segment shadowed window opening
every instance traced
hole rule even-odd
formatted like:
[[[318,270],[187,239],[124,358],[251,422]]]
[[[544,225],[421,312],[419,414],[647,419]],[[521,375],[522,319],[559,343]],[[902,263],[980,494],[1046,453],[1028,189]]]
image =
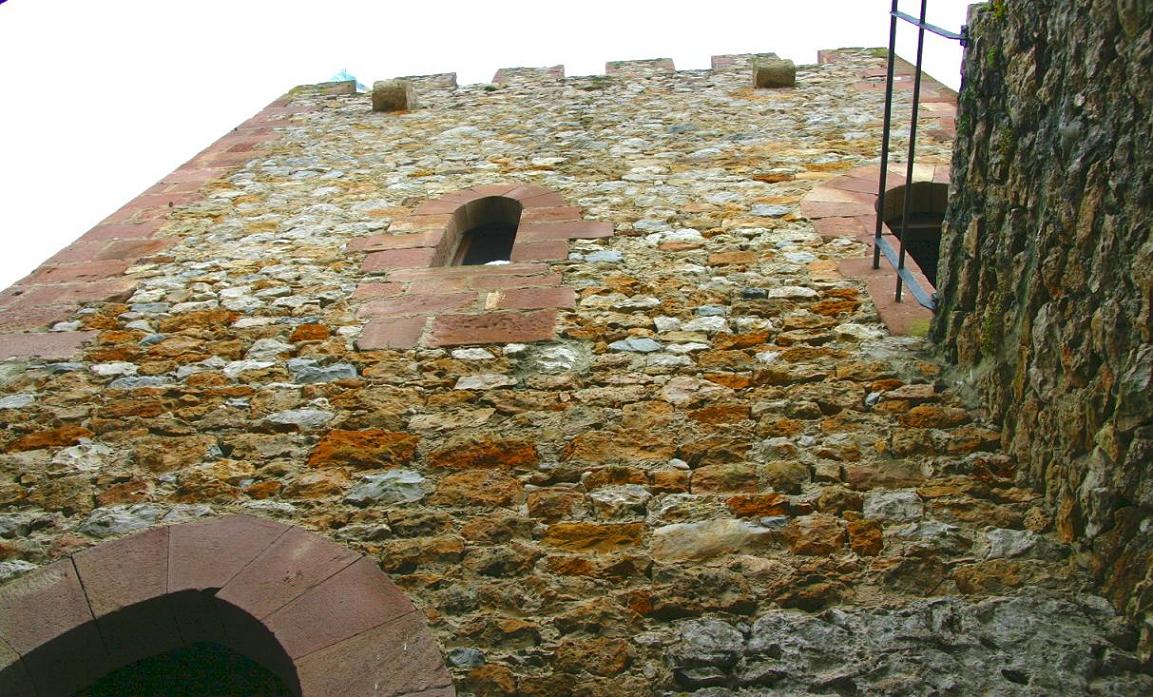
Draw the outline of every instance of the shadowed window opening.
[[[502,223],[490,223],[470,229],[463,235],[458,247],[457,258],[453,265],[482,265],[494,261],[510,261],[513,244],[516,234],[516,226]]]
[[[453,252],[448,261],[448,265],[481,265],[497,261],[510,261],[523,207],[519,201],[505,197],[491,196],[472,201],[457,209],[448,228],[450,237],[455,239]]]
[[[208,643],[197,643],[143,659],[109,673],[87,688],[76,693],[75,697],[290,697],[293,693],[271,672],[255,661],[218,644]]]
[[[885,194],[882,218],[895,237],[901,239],[901,225],[904,209],[906,191],[911,189],[910,211],[906,227],[906,237],[902,241],[908,255],[914,259],[928,281],[935,287],[942,226],[948,198],[948,185],[929,182],[915,182],[909,187],[902,185],[888,190]]]

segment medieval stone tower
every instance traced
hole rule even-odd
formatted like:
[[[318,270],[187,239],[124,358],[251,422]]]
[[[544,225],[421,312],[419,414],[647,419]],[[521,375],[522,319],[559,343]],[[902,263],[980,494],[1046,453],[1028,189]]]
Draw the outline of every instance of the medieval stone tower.
[[[910,273],[938,296],[935,316],[910,297],[892,302],[893,269],[870,265],[886,72],[885,51],[842,48],[797,71],[795,86],[755,87],[753,65],[772,56],[715,56],[711,70],[675,71],[670,60],[609,63],[606,76],[566,77],[562,67],[501,69],[490,85],[458,85],[450,73],[391,85],[405,109],[387,110],[345,82],[300,87],[279,99],[91,230],[0,297],[0,696],[183,694],[179,681],[195,672],[209,694],[314,695],[1129,695],[1149,694],[1151,397],[1151,11],[1147,2],[993,3],[973,16],[962,96],[925,79],[914,182],[895,164],[888,184],[945,217],[939,257],[910,257]],[[897,124],[909,123],[912,76],[903,63],[894,80]]]

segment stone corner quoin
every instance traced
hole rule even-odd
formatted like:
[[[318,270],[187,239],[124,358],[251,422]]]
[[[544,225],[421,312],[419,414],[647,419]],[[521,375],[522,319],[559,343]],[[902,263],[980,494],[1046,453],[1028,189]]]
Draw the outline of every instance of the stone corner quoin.
[[[757,87],[755,71],[778,58],[770,53],[715,56],[710,70],[677,70],[670,59],[611,61],[604,76],[567,76],[562,66],[503,68],[489,85],[458,85],[454,74],[398,77],[405,108],[374,110],[372,97],[346,82],[296,88],[147,191],[0,296],[0,695],[71,694],[113,668],[197,639],[222,643],[269,668],[300,695],[659,695],[732,689],[828,692],[882,693],[914,684],[995,694],[1027,685],[1056,693],[1150,694],[1148,636],[1132,642],[1126,596],[1087,597],[1074,516],[1025,484],[1002,431],[915,337],[926,316],[893,320],[868,269],[887,63],[876,49],[839,49],[791,70],[793,85]],[[952,137],[969,127],[948,90],[925,82],[915,178],[958,184]],[[459,265],[462,240],[510,234],[507,264]],[[909,115],[912,82],[899,64],[894,83],[897,115]],[[1128,390],[1122,415],[1138,420],[1139,390]],[[1111,458],[1125,444],[1104,434],[1096,441]],[[1048,643],[1015,630],[1045,624]]]

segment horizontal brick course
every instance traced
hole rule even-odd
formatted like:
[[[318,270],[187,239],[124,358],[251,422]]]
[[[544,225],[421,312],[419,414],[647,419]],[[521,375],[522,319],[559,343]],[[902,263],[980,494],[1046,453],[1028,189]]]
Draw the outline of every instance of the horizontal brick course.
[[[415,214],[394,220],[389,227],[389,233],[394,234],[411,233],[425,231],[443,231],[446,226],[451,223],[453,218],[451,214],[460,204],[447,202],[443,204],[450,209],[446,212],[442,212],[423,214]]]
[[[410,249],[396,249],[369,253],[361,266],[364,272],[370,273],[394,269],[427,267],[435,259],[435,249],[422,247]]]
[[[817,233],[822,236],[829,236],[855,238],[865,235],[872,236],[874,228],[867,227],[861,217],[829,217],[817,219],[812,222]]]
[[[443,278],[433,278],[409,282],[407,286],[407,293],[414,295],[430,295],[454,293],[466,290],[470,287],[471,277],[455,276]]]
[[[449,310],[465,310],[476,307],[478,300],[477,293],[472,292],[432,295],[415,295],[410,293],[399,297],[370,301],[359,308],[360,316],[380,316],[384,317],[434,313]]]
[[[0,360],[11,359],[24,359],[39,358],[49,360],[67,360],[77,355],[81,346],[96,337],[97,332],[65,332],[43,333],[34,333],[0,334]]]
[[[126,299],[135,287],[135,282],[130,279],[122,277],[96,281],[52,284],[46,283],[32,283],[17,286],[24,303],[31,305],[38,305],[114,301]]]
[[[510,288],[557,286],[561,284],[562,279],[561,274],[551,273],[537,273],[535,274],[492,276],[479,276],[468,279],[471,287],[476,289],[483,290]]]
[[[28,278],[34,282],[41,283],[65,283],[78,281],[99,280],[120,276],[132,264],[122,260],[106,260],[102,261],[89,261],[41,267]]]
[[[404,290],[405,286],[401,283],[379,282],[365,282],[358,285],[357,289],[352,296],[353,300],[364,300],[368,299],[392,297],[401,294]]]
[[[581,211],[580,207],[564,206],[542,207],[525,209],[521,216],[521,224],[541,222],[579,222],[581,218]]]
[[[542,208],[549,208],[563,206],[567,203],[561,195],[552,192],[520,199],[523,209]]]
[[[401,318],[373,318],[365,325],[356,343],[358,349],[363,350],[398,349],[407,349],[415,347],[419,342],[423,333],[427,318],[422,316]]]
[[[436,278],[471,277],[475,278],[507,276],[521,276],[547,273],[549,269],[547,264],[525,262],[496,265],[441,267],[431,268],[411,268],[399,269],[389,274],[389,280],[397,282],[424,280]]]
[[[369,252],[427,247],[437,247],[441,242],[444,235],[443,230],[427,230],[422,232],[407,234],[383,234],[354,239],[348,243],[348,251],[364,251]]]
[[[58,305],[32,305],[24,303],[13,302],[3,306],[0,310],[0,332],[20,332],[41,329],[47,329],[56,323],[68,320],[76,311],[75,306],[66,304]]]
[[[593,239],[611,237],[613,233],[612,223],[597,221],[580,221],[578,222],[547,222],[522,224],[518,230],[517,237],[518,241],[533,242],[548,240]]]
[[[831,217],[847,217],[863,215],[868,215],[874,213],[870,206],[860,203],[813,201],[802,201],[800,210],[801,214],[812,219]]]
[[[59,264],[89,261],[100,261],[119,260],[132,262],[142,257],[157,253],[174,245],[173,240],[149,239],[120,239],[107,241],[99,240],[88,241],[82,238],[49,259],[48,264]]]
[[[899,303],[894,300],[896,272],[886,260],[882,258],[879,269],[872,269],[872,252],[876,227],[875,201],[880,172],[879,166],[871,165],[856,168],[839,177],[825,181],[806,195],[801,204],[801,213],[811,218],[815,231],[824,238],[839,237],[859,240],[869,246],[865,257],[841,260],[835,268],[842,275],[865,282],[879,316],[891,333],[898,335],[917,334],[927,329],[932,313],[911,298]],[[914,181],[935,181],[942,172],[947,183],[948,167],[929,164],[915,166]],[[905,172],[903,165],[890,165],[885,186],[890,189],[903,184],[906,178],[897,172]],[[915,260],[909,255],[905,264],[924,289],[931,287]],[[882,232],[895,242],[888,227],[884,225]]]
[[[496,309],[521,309],[573,308],[575,304],[575,291],[567,287],[544,287],[540,288],[526,288],[495,291],[489,295]],[[486,299],[486,305],[490,302]]]
[[[555,310],[540,310],[531,312],[490,312],[478,315],[443,315],[433,318],[427,344],[434,347],[489,343],[530,342],[551,340],[554,336],[557,314]]]
[[[512,247],[511,260],[515,262],[567,260],[569,244],[567,240],[547,240],[539,242],[518,242]]]

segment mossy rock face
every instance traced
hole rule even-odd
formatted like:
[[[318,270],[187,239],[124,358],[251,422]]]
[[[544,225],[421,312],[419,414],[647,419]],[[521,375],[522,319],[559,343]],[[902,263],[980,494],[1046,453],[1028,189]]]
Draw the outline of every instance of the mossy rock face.
[[[919,337],[923,338],[928,336],[931,324],[931,321],[927,319],[919,319],[911,322],[908,328],[908,334],[911,336]]]

